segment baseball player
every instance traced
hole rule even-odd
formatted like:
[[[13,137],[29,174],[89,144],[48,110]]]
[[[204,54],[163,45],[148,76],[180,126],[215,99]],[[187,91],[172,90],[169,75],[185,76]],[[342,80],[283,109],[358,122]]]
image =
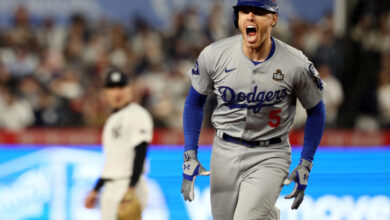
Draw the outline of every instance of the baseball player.
[[[103,129],[102,140],[103,150],[105,157],[104,167],[102,173],[93,190],[90,192],[85,200],[85,206],[88,208],[94,208],[100,188],[104,185],[104,189],[100,199],[100,205],[103,220],[112,220],[117,219],[117,212],[119,204],[126,202],[123,199],[129,194],[135,194],[141,203],[141,207],[145,207],[147,203],[147,185],[142,173],[147,150],[148,144],[152,139],[153,125],[151,116],[144,108],[135,103],[131,102],[132,96],[130,82],[126,74],[117,70],[110,70],[107,75],[104,83],[105,93],[108,103],[113,110],[106,122]]]
[[[202,123],[204,104],[208,94],[215,94],[217,98],[217,105],[213,112],[212,123],[216,131],[213,143],[210,168],[211,172],[210,182],[211,186],[211,207],[214,220],[280,219],[280,211],[274,207],[283,185],[295,181],[295,189],[285,198],[294,198],[291,209],[297,209],[302,202],[313,158],[323,134],[326,111],[322,100],[323,84],[316,69],[303,53],[271,36],[271,32],[278,20],[278,6],[276,0],[238,0],[234,7],[234,24],[242,34],[215,42],[203,49],[189,74],[192,84],[185,102],[183,118],[183,125],[185,141],[182,192],[184,199],[190,201],[194,199],[193,189],[195,178],[199,175],[210,175],[197,159],[198,140]],[[291,161],[291,149],[288,137],[289,129],[293,121],[297,98],[301,102],[308,115],[305,128],[304,142],[299,164],[288,177],[289,168]]]

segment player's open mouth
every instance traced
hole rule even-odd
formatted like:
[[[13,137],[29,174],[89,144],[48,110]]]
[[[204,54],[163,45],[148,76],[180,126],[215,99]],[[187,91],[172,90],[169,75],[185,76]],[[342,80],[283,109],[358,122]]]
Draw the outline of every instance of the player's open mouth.
[[[255,27],[256,26],[251,25],[247,25],[246,28],[246,30],[248,42],[254,42],[256,39],[256,35],[257,31]]]

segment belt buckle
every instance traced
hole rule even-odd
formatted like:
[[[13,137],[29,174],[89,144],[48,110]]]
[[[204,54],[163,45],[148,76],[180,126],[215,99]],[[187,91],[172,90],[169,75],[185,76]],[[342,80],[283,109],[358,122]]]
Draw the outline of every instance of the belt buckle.
[[[269,140],[264,140],[266,141],[260,141],[260,146],[268,146],[269,144]]]

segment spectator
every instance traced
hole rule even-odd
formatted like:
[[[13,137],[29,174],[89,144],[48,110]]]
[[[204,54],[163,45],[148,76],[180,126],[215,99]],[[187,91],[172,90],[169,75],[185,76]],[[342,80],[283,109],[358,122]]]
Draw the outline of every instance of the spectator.
[[[80,14],[76,14],[71,17],[71,19],[70,24],[67,33],[68,34],[66,38],[64,49],[64,58],[65,56],[67,62],[72,65],[82,65],[81,61],[85,46],[89,39],[89,32],[87,29],[87,24],[84,17]]]
[[[202,20],[197,10],[191,6],[175,13],[172,18],[171,28],[163,30],[156,29],[141,18],[136,19],[133,30],[122,24],[103,19],[93,23],[81,14],[73,14],[66,26],[56,23],[54,17],[44,18],[41,26],[31,23],[30,13],[24,5],[18,6],[14,12],[11,26],[3,29],[0,35],[0,82],[3,92],[3,106],[7,106],[11,103],[24,103],[25,112],[34,111],[35,122],[25,123],[27,126],[63,126],[101,126],[108,112],[99,92],[103,73],[112,66],[133,74],[136,100],[152,113],[157,127],[180,127],[180,113],[188,84],[185,74],[188,63],[193,63],[202,48],[211,41],[234,34],[233,24],[225,19],[214,19],[223,14],[232,12],[225,9],[221,1],[212,5],[208,13],[215,15]],[[387,55],[390,48],[390,21],[389,10],[383,1],[377,3],[358,0],[351,24],[350,33],[343,42],[335,37],[333,31],[333,15],[329,13],[317,23],[298,18],[277,24],[277,36],[308,54],[313,60],[323,64],[318,67],[323,78],[329,88],[325,95],[325,103],[329,109],[327,125],[350,127],[361,124],[356,120],[363,116],[363,123],[368,118],[375,129],[380,121],[383,127],[388,127],[388,86]],[[293,126],[299,127],[299,114],[307,115],[297,107],[297,117]],[[206,110],[205,117],[210,117],[211,110]],[[0,115],[0,120],[6,120],[4,115]],[[336,113],[341,103],[340,114]],[[216,102],[211,98],[208,102]],[[344,90],[345,98],[341,95]]]
[[[344,56],[342,46],[339,40],[335,38],[334,31],[333,29],[328,28],[326,29],[321,29],[320,34],[320,43],[316,50],[314,55],[315,59],[319,62],[326,63],[328,64],[333,76],[341,80],[343,71],[342,66],[344,63]],[[330,27],[334,27],[329,25],[328,25]]]
[[[0,87],[0,115],[3,117],[0,117],[0,128],[8,130],[18,131],[31,125],[34,123],[34,115],[32,109],[27,102],[17,96],[16,91],[12,89],[5,86]]]
[[[380,72],[380,82],[377,93],[378,97],[378,102],[380,113],[380,120],[382,127],[386,128],[390,128],[390,53],[388,52],[389,53],[384,53],[382,59],[382,68]]]
[[[222,5],[220,3],[216,2],[217,3],[214,3],[210,12],[209,15],[206,26],[206,33],[208,36],[210,42],[222,39],[222,38],[226,38],[230,33],[232,29],[233,25],[230,21],[226,19],[226,15]]]
[[[325,63],[323,63],[318,65],[318,71],[320,74],[321,78],[326,86],[326,88],[324,91],[324,96],[323,98],[326,109],[327,114],[326,121],[326,125],[328,128],[332,127],[336,127],[337,123],[336,118],[337,120],[339,109],[344,99],[344,95],[341,83],[332,73],[331,66]]]
[[[63,27],[55,24],[54,18],[50,17],[44,19],[42,28],[37,28],[36,33],[37,31],[37,39],[39,43],[39,46],[43,49],[50,49],[60,51],[64,50],[63,49],[65,38],[65,31]]]

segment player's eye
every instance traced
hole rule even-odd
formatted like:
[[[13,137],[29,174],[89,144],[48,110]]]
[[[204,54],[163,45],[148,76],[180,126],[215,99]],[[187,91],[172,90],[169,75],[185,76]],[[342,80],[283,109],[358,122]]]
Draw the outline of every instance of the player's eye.
[[[254,12],[255,8],[249,7],[245,7],[244,9],[243,7],[241,11],[245,14],[249,14],[251,12],[255,13]]]
[[[269,13],[268,11],[254,7],[245,7],[239,10],[241,11],[245,14],[249,14],[251,12],[256,15],[259,16],[263,16],[267,14],[268,13]]]
[[[254,14],[259,16],[263,16],[269,13],[269,12],[264,10],[258,9],[253,12]]]

